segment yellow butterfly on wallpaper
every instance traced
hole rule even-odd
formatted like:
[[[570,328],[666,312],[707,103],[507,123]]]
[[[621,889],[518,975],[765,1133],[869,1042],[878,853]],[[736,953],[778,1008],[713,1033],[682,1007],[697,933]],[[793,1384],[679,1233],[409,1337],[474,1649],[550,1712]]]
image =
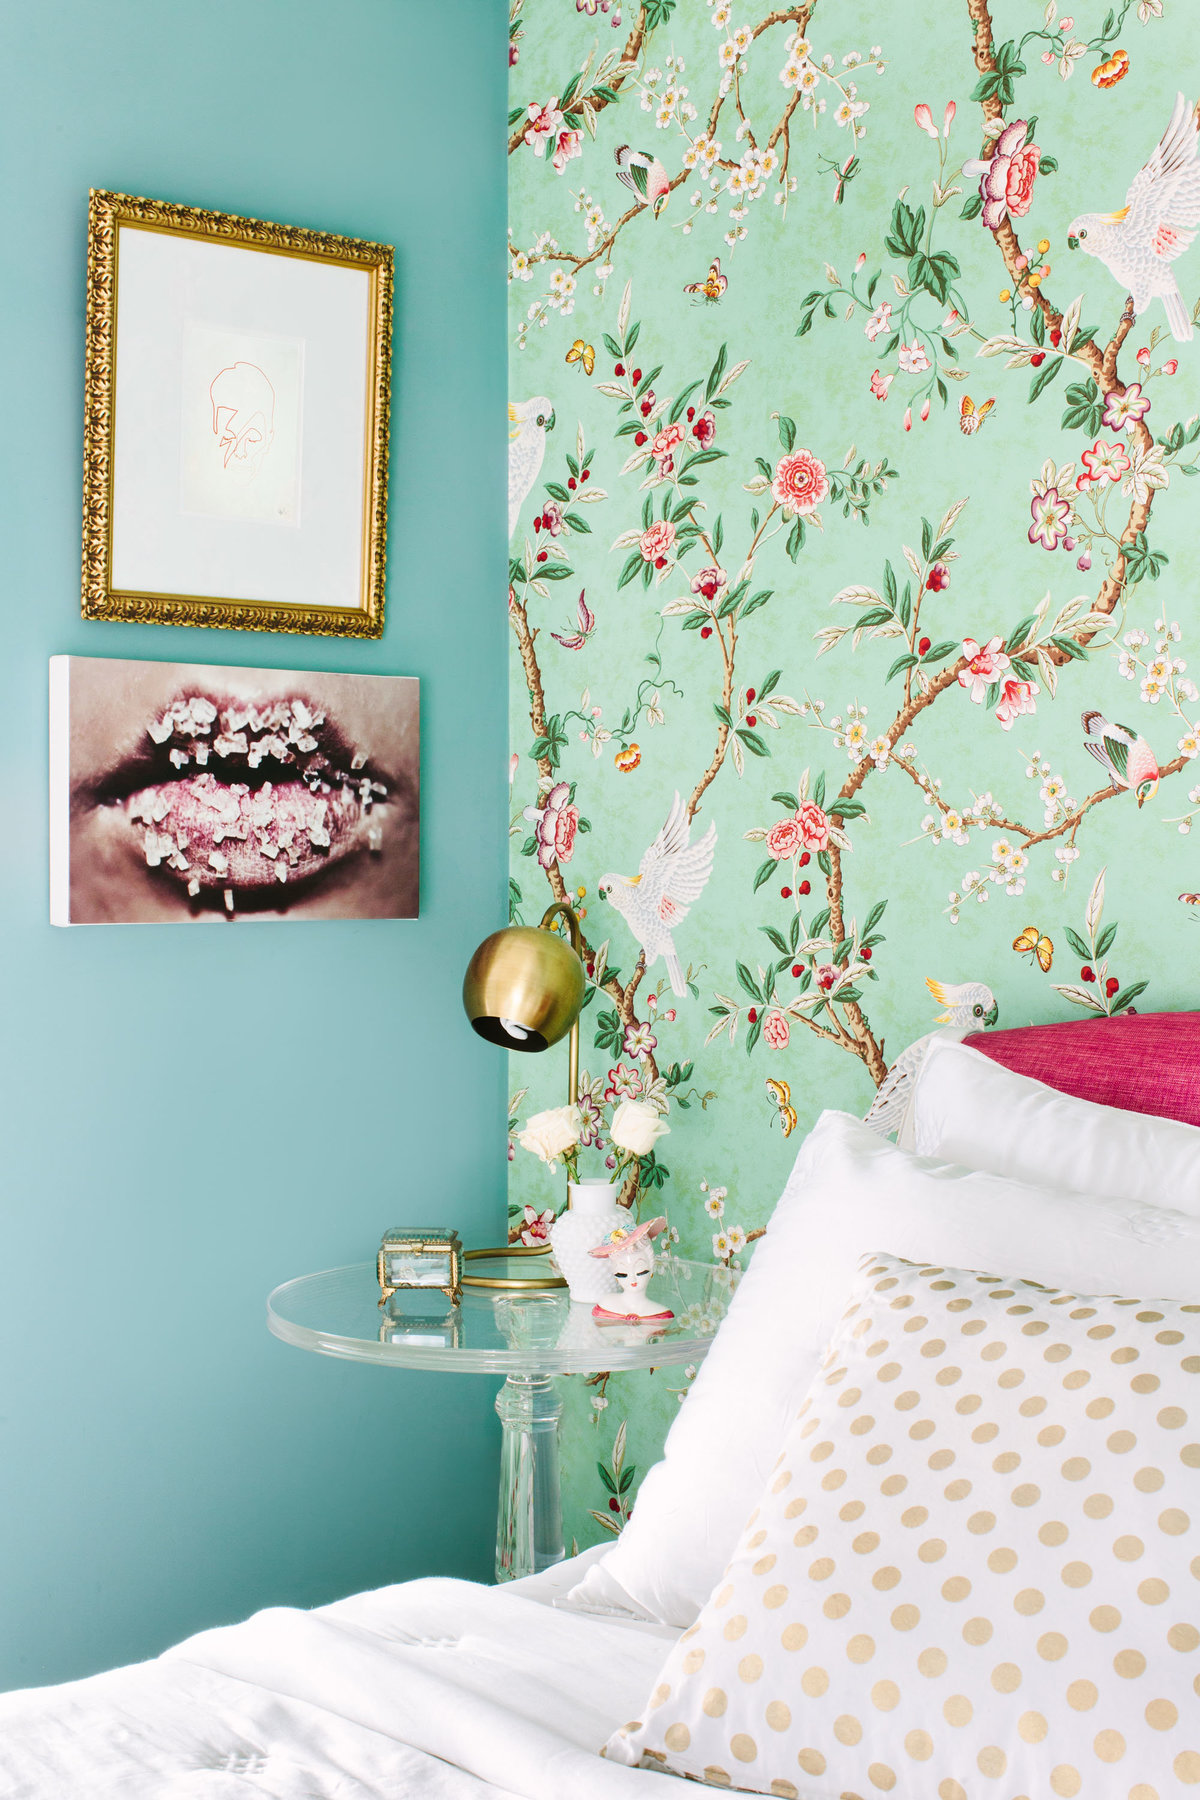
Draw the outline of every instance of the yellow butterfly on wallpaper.
[[[964,434],[971,435],[978,431],[987,416],[996,404],[994,397],[988,399],[976,407],[970,395],[963,395],[960,405],[960,429]]]
[[[589,378],[593,372],[595,364],[595,351],[593,346],[582,339],[576,339],[566,353],[565,360],[568,365],[576,363],[581,364]]]
[[[797,1122],[797,1115],[791,1103],[790,1085],[784,1080],[767,1077],[764,1083],[768,1093],[777,1106],[784,1138],[789,1137]]]
[[[685,284],[684,292],[698,297],[709,303],[718,303],[728,288],[728,277],[722,274],[719,257],[713,259],[706,277],[702,282]]]
[[[1023,929],[1013,941],[1012,949],[1020,953],[1029,953],[1034,956],[1043,972],[1049,972],[1052,964],[1054,946],[1051,940],[1039,932],[1038,928],[1032,925]]]

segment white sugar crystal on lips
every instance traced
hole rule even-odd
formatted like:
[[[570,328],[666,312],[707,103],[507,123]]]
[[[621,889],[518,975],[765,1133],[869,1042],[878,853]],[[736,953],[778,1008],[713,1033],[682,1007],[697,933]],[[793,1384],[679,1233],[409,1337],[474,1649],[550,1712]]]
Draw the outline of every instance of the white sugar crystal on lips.
[[[208,865],[214,872],[223,875],[228,873],[229,865],[227,857],[219,851],[210,852],[207,859]]]
[[[265,834],[260,834],[260,842],[259,847],[262,855],[273,862],[280,855],[279,846],[271,841]]]
[[[161,745],[172,735],[173,727],[173,721],[168,713],[152,723],[146,728],[154,743]]]
[[[200,891],[200,884],[199,879],[194,876],[189,880],[187,888],[188,895],[193,898],[199,895]]]
[[[361,752],[355,752],[351,761],[351,767],[352,771],[357,771],[361,769],[366,765],[367,759],[366,755]]]
[[[224,891],[224,903],[227,911],[232,914],[234,911],[234,897],[232,889],[226,888]]]
[[[169,753],[169,761],[177,768],[187,767],[190,759],[187,752],[177,747],[173,747]]]
[[[288,867],[286,863],[279,862],[275,866],[275,875],[277,880],[281,883],[286,883],[288,879]]]
[[[195,696],[192,701],[191,706],[192,716],[203,725],[207,726],[217,719],[217,710],[214,704],[204,696]]]
[[[299,699],[294,699],[291,706],[292,717],[297,727],[301,729],[307,729],[313,722],[312,715],[305,703]]]
[[[248,741],[244,730],[233,733],[223,732],[214,740],[213,749],[216,754],[223,757],[228,757],[237,754],[246,754],[248,750]]]
[[[162,860],[163,852],[157,832],[150,830],[145,833],[144,844],[144,852],[147,865],[153,868],[159,866]],[[165,841],[170,848],[170,839]]]
[[[367,838],[369,850],[374,853],[378,853],[382,848],[383,828],[378,822],[372,822],[367,829]]]
[[[202,743],[196,743],[191,746],[192,752],[198,765],[203,766],[207,764],[209,753],[209,745]]]
[[[315,751],[318,746],[318,740],[310,735],[305,734],[298,737],[294,740],[297,750],[305,754]]]
[[[328,848],[331,842],[330,834],[323,824],[311,824],[308,829],[309,840],[311,845],[318,848]]]

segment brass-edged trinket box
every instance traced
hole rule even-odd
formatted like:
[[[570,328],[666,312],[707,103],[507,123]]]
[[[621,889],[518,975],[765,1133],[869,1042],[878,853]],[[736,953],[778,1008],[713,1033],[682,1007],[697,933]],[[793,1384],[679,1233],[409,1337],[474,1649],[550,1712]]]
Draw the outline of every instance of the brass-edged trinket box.
[[[385,1232],[378,1252],[377,1267],[382,1305],[399,1291],[441,1292],[455,1305],[460,1301],[462,1280],[462,1244],[457,1232],[421,1227],[401,1227]]]

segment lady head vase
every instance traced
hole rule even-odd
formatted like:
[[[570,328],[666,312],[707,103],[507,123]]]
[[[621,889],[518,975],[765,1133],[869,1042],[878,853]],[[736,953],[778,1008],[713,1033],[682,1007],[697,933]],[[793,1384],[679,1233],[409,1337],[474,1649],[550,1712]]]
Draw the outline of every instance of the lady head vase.
[[[606,1259],[620,1290],[620,1298],[593,1307],[592,1317],[601,1322],[639,1323],[645,1321],[661,1322],[675,1317],[671,1311],[660,1306],[650,1299],[647,1290],[654,1271],[656,1258],[652,1240],[666,1228],[667,1219],[661,1216],[629,1228],[619,1226],[610,1232],[601,1243],[589,1252],[592,1257]]]

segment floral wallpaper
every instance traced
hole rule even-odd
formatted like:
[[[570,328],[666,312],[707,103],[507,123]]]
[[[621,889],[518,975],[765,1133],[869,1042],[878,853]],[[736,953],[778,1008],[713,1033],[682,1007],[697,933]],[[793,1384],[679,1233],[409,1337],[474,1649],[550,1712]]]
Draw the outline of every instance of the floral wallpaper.
[[[902,1051],[943,1017],[984,1027],[1200,1004],[1200,875],[1190,833],[1200,806],[1196,493],[1200,432],[1197,68],[1193,22],[1181,0],[923,0],[897,11],[854,0],[756,8],[746,0],[513,0],[510,36],[511,901],[514,918],[535,923],[552,900],[570,898],[582,914],[590,981],[581,1055],[584,1115],[625,1096],[652,1100],[670,1128],[647,1161],[641,1208],[667,1212],[680,1254],[738,1265],[772,1209],[805,1130],[826,1105],[866,1113]],[[688,1380],[662,1373],[566,1382],[567,1534],[582,1545],[622,1526]],[[511,1233],[538,1237],[561,1199],[561,1182],[520,1149],[511,1164]],[[565,1057],[513,1058],[513,1124],[560,1100]]]

